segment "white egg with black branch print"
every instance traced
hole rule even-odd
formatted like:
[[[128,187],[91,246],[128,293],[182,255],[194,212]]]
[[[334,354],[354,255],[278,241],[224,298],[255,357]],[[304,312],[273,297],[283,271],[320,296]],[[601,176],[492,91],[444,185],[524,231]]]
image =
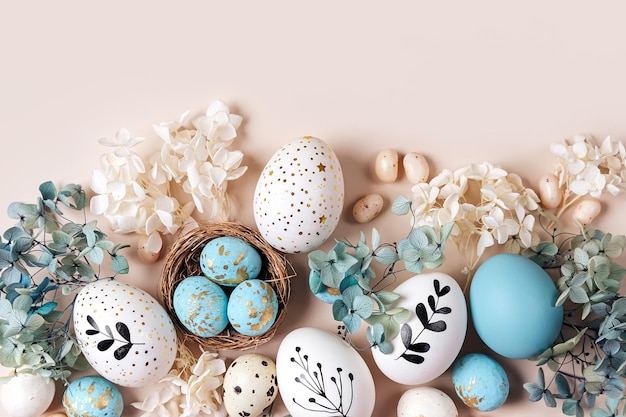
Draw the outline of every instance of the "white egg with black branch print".
[[[79,293],[74,303],[73,320],[77,340],[86,359],[96,372],[108,380],[120,386],[133,387],[146,386],[157,382],[169,372],[175,360],[177,351],[177,338],[173,322],[165,310],[154,297],[141,289],[117,280],[109,279],[100,279],[85,286]]]
[[[320,246],[334,231],[339,221],[344,206],[344,180],[340,163],[334,151],[321,139],[310,136],[304,136],[288,142],[274,154],[264,167],[256,186],[253,204],[255,222],[260,233],[270,245],[281,252],[292,253],[308,252]]]
[[[373,413],[376,396],[374,380],[368,366],[358,352],[339,336],[317,328],[304,327],[293,330],[282,340],[278,350],[276,359],[279,393],[287,409],[292,417],[370,417]]]

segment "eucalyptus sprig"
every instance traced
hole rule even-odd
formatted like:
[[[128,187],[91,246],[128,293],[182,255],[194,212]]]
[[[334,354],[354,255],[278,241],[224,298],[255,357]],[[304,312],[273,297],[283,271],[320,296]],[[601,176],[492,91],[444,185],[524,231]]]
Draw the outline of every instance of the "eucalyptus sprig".
[[[563,242],[556,242],[558,235],[553,235],[552,241],[542,242],[522,253],[546,269],[557,269],[559,277],[557,283],[560,293],[556,304],[565,306],[565,312],[561,335],[554,345],[545,350],[537,359],[538,370],[537,381],[523,385],[530,395],[530,401],[544,401],[548,407],[557,407],[557,400],[562,400],[562,412],[566,415],[584,416],[584,406],[594,409],[589,414],[594,417],[623,416],[626,412],[624,397],[626,386],[623,379],[626,375],[626,298],[619,293],[621,281],[626,274],[626,270],[614,261],[623,253],[626,243],[626,237],[604,233],[588,227],[581,229],[579,234],[570,236]],[[605,397],[605,408],[594,408],[600,395]],[[543,369],[544,364],[554,375],[547,381]]]
[[[370,325],[366,331],[369,347],[380,349],[384,353],[388,353],[392,350],[389,341],[398,335],[401,325],[409,321],[410,313],[406,308],[389,308],[399,298],[398,294],[387,289],[396,281],[396,274],[402,271],[421,273],[425,268],[434,269],[442,265],[445,259],[444,253],[445,243],[453,227],[451,223],[442,227],[438,234],[431,226],[423,226],[412,229],[406,238],[394,243],[382,243],[378,229],[372,228],[371,244],[368,244],[365,233],[361,232],[359,240],[355,245],[347,240],[342,241],[335,239],[336,245],[329,251],[316,250],[309,253],[308,261],[311,271],[309,280],[310,290],[315,294],[326,292],[335,296],[332,307],[333,319],[342,322],[339,333],[346,339],[360,328],[363,321]],[[384,271],[378,280],[371,261],[384,266]]]
[[[117,245],[106,239],[106,235],[97,227],[96,221],[87,221],[85,217],[87,200],[84,190],[77,184],[69,184],[58,190],[52,182],[48,181],[39,186],[40,195],[35,203],[30,204],[15,202],[8,206],[8,217],[18,220],[16,224],[5,231],[0,239],[0,364],[20,372],[28,372],[66,381],[73,369],[84,369],[87,365],[70,328],[71,314],[74,297],[73,293],[94,280],[102,278],[102,266],[108,257],[114,276],[128,273],[128,261],[119,252],[129,245]],[[82,212],[82,219],[77,222],[64,214],[65,209]]]

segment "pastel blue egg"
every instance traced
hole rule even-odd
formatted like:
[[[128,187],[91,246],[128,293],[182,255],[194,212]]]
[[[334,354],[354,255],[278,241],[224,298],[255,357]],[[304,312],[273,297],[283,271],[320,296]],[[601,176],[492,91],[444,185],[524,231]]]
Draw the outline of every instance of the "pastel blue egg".
[[[258,251],[251,245],[239,238],[228,236],[224,236],[213,239],[206,244],[202,250],[199,262],[203,274],[216,283],[221,285],[234,287],[245,280],[257,278],[262,268],[262,260]]]
[[[63,396],[62,402],[68,417],[120,417],[123,411],[124,403],[121,393],[113,383],[100,376],[86,376],[75,380],[69,384]]]
[[[203,276],[192,276],[184,279],[177,286],[174,292],[173,303],[174,310],[178,319],[190,332],[201,337],[211,337],[219,334],[225,329],[228,324],[227,310],[228,298],[223,290],[220,286]]]
[[[270,284],[262,280],[252,279],[240,283],[233,291],[230,296],[227,309],[228,319],[234,329],[241,334],[248,336],[257,336],[262,334],[269,330],[274,323],[278,313],[278,301],[274,290]]]
[[[504,370],[500,364],[488,355],[477,353],[470,353],[457,360],[452,369],[452,381],[454,385],[456,393],[461,400],[469,407],[479,411],[492,411],[504,404],[509,394],[509,383],[508,378]]]
[[[476,271],[470,288],[469,298],[470,310],[474,326],[479,336],[487,346],[500,355],[515,359],[528,359],[538,356],[555,341],[561,329],[563,318],[563,306],[555,306],[559,293],[550,276],[539,266],[532,261],[519,255],[509,254],[497,254],[486,260]]]

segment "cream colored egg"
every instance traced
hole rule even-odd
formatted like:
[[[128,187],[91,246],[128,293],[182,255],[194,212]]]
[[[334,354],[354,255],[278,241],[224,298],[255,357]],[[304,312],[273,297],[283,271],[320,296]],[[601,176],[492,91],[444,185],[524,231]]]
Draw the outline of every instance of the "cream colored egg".
[[[365,223],[374,219],[382,211],[384,204],[383,198],[378,194],[372,193],[364,196],[357,201],[353,207],[353,218],[359,223]]]
[[[432,387],[423,386],[410,389],[402,394],[397,406],[397,417],[458,417],[458,411],[454,402],[449,396],[442,391]]]
[[[550,174],[546,174],[540,179],[539,184],[539,195],[542,205],[546,208],[550,209],[558,207],[561,203],[562,199],[562,193],[559,184],[558,180],[555,175]]]
[[[334,151],[322,139],[306,136],[288,142],[272,156],[262,171],[256,186],[253,203],[254,218],[259,232],[271,246],[280,251],[290,253],[308,252],[320,246],[334,231],[339,221],[344,203],[344,180],[340,163]]]
[[[278,390],[275,361],[265,355],[252,353],[239,356],[231,363],[224,376],[223,386],[224,392],[223,400],[227,412],[232,416],[245,416],[254,417],[262,414],[263,410],[273,403],[278,394]]]
[[[587,199],[589,200],[584,200],[577,204],[573,212],[572,216],[573,220],[583,226],[587,226],[589,224],[594,220],[601,211],[601,205],[599,201],[594,199]]]
[[[398,174],[399,157],[397,151],[390,149],[386,149],[378,152],[375,162],[375,172],[378,179],[383,182],[388,183],[396,181]]]
[[[411,152],[405,155],[403,159],[403,166],[406,177],[410,183],[417,184],[427,182],[430,174],[430,170],[428,162],[424,156],[418,153]]]
[[[155,233],[148,235],[143,235],[139,238],[138,242],[138,246],[137,250],[139,258],[144,262],[149,263],[155,263],[159,258],[160,254],[162,250],[162,239],[159,233],[155,231]]]
[[[73,320],[77,340],[87,361],[101,376],[118,385],[130,387],[139,387],[155,383],[167,374],[173,365],[177,351],[177,341],[175,328],[168,314],[155,298],[141,289],[117,280],[107,279],[100,279],[88,285],[81,290],[74,303]]]
[[[55,382],[50,378],[38,375],[23,373],[19,373],[10,379],[7,383],[0,385],[0,402],[4,410],[12,417],[38,417],[48,409],[53,400],[56,389]]]

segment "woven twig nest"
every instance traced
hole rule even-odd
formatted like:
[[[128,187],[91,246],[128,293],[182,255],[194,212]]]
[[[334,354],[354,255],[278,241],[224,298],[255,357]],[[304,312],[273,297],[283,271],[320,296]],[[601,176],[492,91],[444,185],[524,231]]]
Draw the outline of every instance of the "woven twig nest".
[[[267,243],[260,233],[241,224],[232,222],[220,222],[196,228],[184,234],[179,235],[167,255],[164,264],[159,289],[159,294],[164,305],[179,331],[184,335],[186,340],[192,340],[205,347],[215,349],[228,349],[245,350],[265,343],[271,340],[284,318],[287,311],[287,305],[291,291],[290,280],[295,274],[292,266],[286,258]],[[228,236],[240,238],[257,249],[262,259],[262,268],[258,278],[270,283],[276,294],[279,308],[275,322],[269,330],[258,336],[248,336],[238,333],[230,324],[223,332],[218,335],[206,338],[191,333],[178,319],[173,307],[173,297],[176,286],[187,277],[203,275],[199,262],[202,249],[211,240],[223,236]]]

